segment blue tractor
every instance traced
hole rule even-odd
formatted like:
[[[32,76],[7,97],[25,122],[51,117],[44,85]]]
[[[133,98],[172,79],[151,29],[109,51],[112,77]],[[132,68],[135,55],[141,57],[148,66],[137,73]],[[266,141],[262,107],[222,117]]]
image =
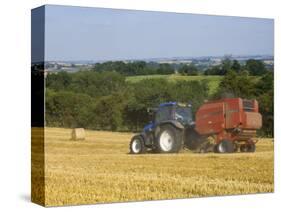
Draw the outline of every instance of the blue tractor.
[[[191,105],[189,104],[183,104],[175,102],[168,102],[160,104],[158,108],[148,110],[153,116],[153,121],[146,125],[143,130],[140,134],[136,135],[131,139],[130,146],[130,153],[135,154],[141,154],[150,151],[160,153],[176,153],[180,151],[183,147],[187,147],[189,149],[196,149],[201,142],[199,136],[194,129],[195,125],[193,119]]]

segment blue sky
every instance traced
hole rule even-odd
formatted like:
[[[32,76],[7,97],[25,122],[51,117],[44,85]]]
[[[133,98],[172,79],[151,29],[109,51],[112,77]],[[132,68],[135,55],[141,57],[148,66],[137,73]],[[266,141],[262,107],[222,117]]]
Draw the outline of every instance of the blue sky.
[[[274,23],[272,19],[248,18],[186,14],[159,12],[153,12],[130,10],[121,10],[94,8],[47,5],[45,13],[45,60],[108,60],[153,58],[166,57],[175,57],[222,56],[227,54],[238,55],[251,55],[262,54],[273,55],[274,43]]]

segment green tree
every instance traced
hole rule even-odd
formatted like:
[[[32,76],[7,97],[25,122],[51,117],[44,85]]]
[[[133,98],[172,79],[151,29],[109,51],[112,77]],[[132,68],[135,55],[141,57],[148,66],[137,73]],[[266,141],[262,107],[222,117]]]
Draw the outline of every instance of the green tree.
[[[93,101],[91,97],[85,94],[80,93],[78,94],[72,92],[64,91],[60,91],[56,92],[49,89],[47,89],[46,94],[46,121],[47,125],[51,126],[62,127],[90,127],[92,124],[92,120],[90,115],[93,109]]]
[[[52,88],[54,90],[64,90],[68,89],[68,87],[72,82],[72,78],[69,73],[68,73],[64,71],[61,71],[57,73],[50,73],[47,75],[46,82],[46,87],[48,88]]]
[[[242,72],[242,73],[238,75],[237,73],[233,71],[229,71],[225,76],[220,83],[219,88],[216,94],[215,95],[216,98],[239,97],[244,98],[249,98],[254,97],[255,84],[253,78],[249,77],[247,72]]]
[[[266,73],[267,71],[265,66],[263,62],[259,60],[258,60],[251,59],[247,60],[245,67],[246,70],[249,71],[250,75],[262,75]]]
[[[122,95],[123,94],[121,94],[116,93],[111,95],[102,97],[98,100],[94,110],[95,118],[95,125],[100,129],[109,129],[113,131],[117,131],[116,130],[121,128],[123,123],[123,121],[122,116],[125,104],[125,101]]]
[[[258,82],[256,85],[256,89],[255,91],[259,105],[260,111],[263,117],[263,124],[262,133],[263,135],[273,137],[274,135],[274,86],[273,88],[274,81],[274,77],[272,72],[268,72],[270,73],[265,74]]]
[[[89,95],[93,97],[99,97],[109,95],[113,92],[121,90],[125,88],[125,77],[122,75],[116,72],[105,72],[85,71],[81,71],[76,73],[71,74],[72,78],[72,83],[68,86],[68,90],[77,93],[84,93]]]
[[[195,65],[193,64],[191,64],[189,65],[186,64],[182,66],[179,68],[179,73],[183,75],[187,75],[191,76],[198,75],[199,71]]]
[[[204,73],[204,75],[221,75],[221,66],[217,65],[216,66],[212,66],[212,67],[207,69]]]
[[[166,63],[163,63],[162,65],[161,63],[157,69],[157,74],[172,74],[174,73],[174,69],[173,68],[170,64]]]
[[[225,57],[222,61],[220,73],[220,75],[224,75],[228,73],[231,69],[232,65],[232,61],[229,59],[231,58]]]
[[[236,60],[233,60],[233,62],[231,66],[231,70],[232,70],[238,73],[241,71],[241,67],[240,63]]]

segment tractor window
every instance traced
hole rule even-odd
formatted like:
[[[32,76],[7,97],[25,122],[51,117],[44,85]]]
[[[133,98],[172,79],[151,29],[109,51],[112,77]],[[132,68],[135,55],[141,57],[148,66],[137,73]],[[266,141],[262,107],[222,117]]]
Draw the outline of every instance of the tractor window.
[[[155,119],[156,123],[163,122],[161,121],[171,120],[172,116],[172,108],[167,106],[163,107],[159,108],[159,109],[156,114],[156,118]]]
[[[175,119],[185,124],[188,124],[192,122],[193,121],[192,118],[192,113],[190,108],[184,107],[177,107],[175,113]]]

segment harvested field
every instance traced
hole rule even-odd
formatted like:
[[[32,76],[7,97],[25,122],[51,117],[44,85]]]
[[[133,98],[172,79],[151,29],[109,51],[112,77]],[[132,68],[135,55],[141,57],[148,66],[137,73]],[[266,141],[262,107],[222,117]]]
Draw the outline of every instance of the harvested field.
[[[216,154],[212,153],[204,154],[197,154],[187,151],[183,151],[178,154],[155,154],[133,155],[128,154],[128,145],[133,134],[97,131],[86,131],[86,140],[82,142],[70,141],[71,129],[47,128],[45,132],[45,172],[46,176],[45,183],[45,202],[46,206],[57,205],[68,205],[98,203],[143,200],[151,200],[194,197],[255,193],[274,192],[274,171],[273,144],[272,139],[261,139],[257,146],[257,153]],[[35,160],[32,167],[38,167]],[[34,143],[33,151],[36,148],[36,143]]]

